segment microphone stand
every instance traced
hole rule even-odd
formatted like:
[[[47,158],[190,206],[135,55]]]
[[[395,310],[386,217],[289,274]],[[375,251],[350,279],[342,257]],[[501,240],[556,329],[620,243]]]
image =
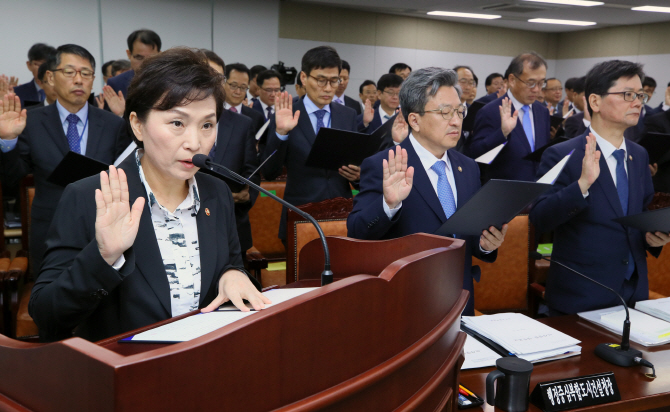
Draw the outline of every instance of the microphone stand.
[[[294,211],[314,225],[317,231],[322,243],[324,251],[324,269],[321,275],[321,285],[324,286],[333,282],[333,273],[331,270],[329,249],[323,232],[317,221],[310,215],[252,182],[232,171],[223,165],[212,162],[211,158],[203,154],[198,154],[192,157],[192,162],[196,167],[205,168],[214,173],[221,176],[221,174],[213,171],[211,166],[215,166],[221,169],[229,175],[231,179],[243,184],[249,185],[252,188],[261,192],[282,204],[284,206]]]

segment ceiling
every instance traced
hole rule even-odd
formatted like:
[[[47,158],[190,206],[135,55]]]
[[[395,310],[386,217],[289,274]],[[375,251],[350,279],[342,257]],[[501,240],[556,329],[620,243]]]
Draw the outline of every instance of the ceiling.
[[[666,22],[670,22],[670,13],[661,13],[632,11],[630,7],[643,6],[670,6],[669,0],[603,0],[605,5],[589,7],[568,6],[519,0],[414,0],[410,2],[406,0],[296,0],[296,1],[330,5],[339,7],[359,9],[368,11],[474,24],[546,32],[565,32],[615,26]],[[435,10],[499,15],[503,18],[492,20],[430,16],[425,13]],[[586,27],[533,23],[527,21],[532,18],[546,18],[597,22],[595,26]]]

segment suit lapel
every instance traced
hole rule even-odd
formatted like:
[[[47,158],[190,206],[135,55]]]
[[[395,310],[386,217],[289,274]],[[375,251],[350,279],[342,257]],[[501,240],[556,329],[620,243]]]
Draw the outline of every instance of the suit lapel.
[[[595,183],[600,186],[610,204],[618,217],[623,217],[623,210],[620,203],[616,186],[615,185],[605,158],[601,151],[600,162],[599,160],[600,173]],[[598,145],[595,149],[600,151],[600,149]],[[585,137],[583,141],[586,141]]]
[[[232,118],[234,114],[224,110],[220,121],[218,127],[215,156],[215,163],[223,163],[223,158],[227,147],[230,141],[234,127],[234,123]]]
[[[627,148],[629,156],[626,160],[627,164],[629,193],[628,204],[628,214],[636,213],[642,210],[633,207],[636,205],[643,205],[643,186],[634,182],[641,182],[640,170],[636,167],[637,165],[635,162],[637,156],[632,156],[630,149],[632,145],[628,144]],[[641,170],[646,172],[646,167]],[[648,205],[644,205],[641,207],[645,207]]]
[[[532,152],[528,139],[523,128],[521,118],[517,118],[517,124],[516,126],[511,133],[513,137],[514,137],[520,140],[524,146],[528,153]]]
[[[535,144],[535,148],[532,148],[532,152],[548,143],[548,140],[544,139],[547,137],[541,127],[537,127],[540,125],[540,119],[545,117],[541,113],[542,110],[547,111],[546,106],[539,105],[534,103],[531,107],[533,114],[533,125],[535,136],[534,140]]]
[[[342,130],[346,130],[350,126],[345,123],[344,116],[340,114],[340,111],[341,107],[335,107],[338,103],[332,104],[331,102],[330,106],[331,112],[331,128]]]
[[[212,190],[206,190],[208,189],[196,173],[196,180],[198,184],[199,193],[202,197],[200,203],[200,207],[196,216],[201,269],[201,285],[200,304],[202,305],[206,296],[212,285],[215,275],[217,275],[217,280],[219,274],[215,274],[217,258],[217,238],[216,234],[217,222],[221,218],[214,212],[222,209],[216,207],[216,199],[211,194]]]
[[[457,197],[457,210],[464,204],[469,200],[469,193],[466,193],[467,186],[465,179],[462,172],[463,168],[461,163],[459,159],[449,151],[447,151],[449,157],[454,178],[454,182],[456,187]]]
[[[420,160],[409,139],[405,139],[405,141],[400,145],[408,151],[408,167],[414,167],[414,175],[413,186],[438,217],[443,224],[447,219],[441,204],[437,195]]]
[[[295,107],[294,105],[294,113],[299,109],[301,114],[298,120],[298,126],[304,136],[311,146],[314,142],[316,137],[311,121],[302,100],[301,99]],[[331,120],[332,118],[332,111],[331,113]]]
[[[131,204],[139,197],[145,197],[145,205],[142,214],[137,235],[134,245],[136,257],[136,265],[143,276],[168,314],[171,314],[170,289],[168,281],[153,225],[147,197],[146,191],[140,180],[138,169],[136,163],[134,151],[120,166],[126,172],[128,181],[129,197]]]
[[[44,117],[42,121],[44,127],[49,135],[53,140],[64,156],[70,151],[70,150],[66,135],[65,135],[56,104],[55,103],[43,110]]]
[[[88,112],[88,136],[85,156],[93,158],[97,158],[97,154],[99,149],[100,143],[103,139],[102,136],[104,132],[103,126],[104,126],[102,118],[94,109],[91,105],[89,105]]]

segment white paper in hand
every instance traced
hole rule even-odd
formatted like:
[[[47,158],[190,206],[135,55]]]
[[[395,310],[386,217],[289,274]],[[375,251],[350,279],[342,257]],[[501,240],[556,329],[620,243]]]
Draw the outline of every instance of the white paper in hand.
[[[536,183],[552,184],[553,185],[564,168],[568,161],[574,151],[574,149],[560,161],[551,169],[543,176]]]
[[[486,164],[491,164],[495,158],[496,158],[499,153],[507,143],[508,142],[506,142],[497,146],[486,153],[475,159],[476,162]]]
[[[260,139],[264,133],[268,126],[270,122],[270,119],[266,121],[266,122],[259,130],[256,134],[255,138],[256,140],[260,140]]]

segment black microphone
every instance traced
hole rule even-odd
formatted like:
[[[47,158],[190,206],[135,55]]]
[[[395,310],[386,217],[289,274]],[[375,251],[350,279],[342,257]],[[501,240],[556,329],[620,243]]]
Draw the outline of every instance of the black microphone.
[[[622,336],[622,340],[620,345],[607,343],[602,343],[597,346],[595,350],[596,355],[609,362],[619,366],[625,366],[642,365],[650,367],[653,369],[653,365],[647,361],[642,359],[642,352],[638,350],[630,348],[629,336],[630,334],[630,321],[628,307],[621,295],[611,288],[577,271],[554,259],[549,259],[543,256],[537,251],[530,252],[530,257],[535,260],[544,260],[555,263],[588,280],[612,292],[621,300],[626,312]]]
[[[192,162],[197,167],[206,169],[220,178],[227,179],[223,174],[213,171],[211,166],[215,166],[223,170],[231,179],[248,186],[263,193],[269,197],[277,201],[289,209],[294,211],[314,225],[322,242],[324,253],[324,270],[321,275],[321,285],[323,286],[332,283],[333,279],[333,273],[331,270],[329,250],[327,244],[324,233],[316,220],[310,215],[259,186],[247,179],[241,176],[222,165],[212,162],[211,158],[203,154],[193,155]]]

